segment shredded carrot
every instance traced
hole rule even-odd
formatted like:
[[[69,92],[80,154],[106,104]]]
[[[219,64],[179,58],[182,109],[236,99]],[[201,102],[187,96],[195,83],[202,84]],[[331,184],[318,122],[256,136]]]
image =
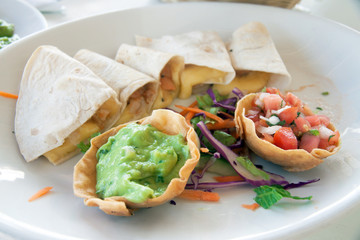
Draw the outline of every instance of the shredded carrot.
[[[189,107],[191,107],[192,108],[197,106],[198,102],[195,100],[194,102],[189,105]],[[179,113],[184,116],[189,112],[188,110],[184,110]]]
[[[204,153],[208,153],[209,151],[209,149],[207,148],[200,148],[200,151]]]
[[[11,98],[16,99],[19,97],[17,95],[1,91],[0,92],[0,96],[6,97],[7,98]]]
[[[223,120],[223,122],[210,123],[206,124],[207,128],[210,130],[224,129],[233,128],[235,127],[235,121],[231,119],[225,119],[227,120]]]
[[[214,179],[218,182],[225,182],[240,181],[244,181],[244,178],[240,177],[242,176],[237,175],[235,176],[215,176]]]
[[[220,198],[221,197],[217,194],[219,193],[211,192],[207,192],[200,190],[185,189],[178,197],[181,198],[191,200],[203,201],[207,201],[218,202]]]
[[[191,120],[194,116],[196,113],[194,112],[188,112],[185,117],[186,120],[189,125],[191,126]]]
[[[175,105],[175,107],[177,107],[181,109],[190,111],[191,112],[200,113],[204,113],[206,116],[219,122],[223,122],[224,120],[217,116],[211,113],[197,108],[191,107],[186,107],[178,105]]]
[[[48,193],[53,187],[46,187],[40,190],[27,200],[30,202],[36,199],[37,199],[42,196]]]
[[[243,207],[247,209],[252,210],[254,211],[260,207],[261,206],[257,203],[252,203],[254,204],[242,204],[242,208]]]

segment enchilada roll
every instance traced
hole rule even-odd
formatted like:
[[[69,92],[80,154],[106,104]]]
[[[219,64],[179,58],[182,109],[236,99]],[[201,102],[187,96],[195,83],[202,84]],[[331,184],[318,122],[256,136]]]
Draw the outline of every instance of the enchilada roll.
[[[80,151],[76,145],[90,138],[92,134],[103,131],[111,127],[119,117],[122,104],[118,101],[116,92],[84,65],[69,56],[53,46],[40,46],[32,54],[25,67],[20,85],[19,97],[17,101],[15,120],[15,133],[21,154],[27,162],[32,161],[43,155],[53,164],[58,164],[70,158]]]
[[[181,86],[179,94],[179,98],[185,99],[191,96],[193,92],[193,88],[199,85],[219,83],[220,84],[227,84],[231,82],[235,76],[235,72],[231,64],[230,58],[226,48],[225,44],[221,38],[216,32],[210,31],[195,31],[173,36],[167,35],[160,38],[154,39],[148,37],[136,36],[136,44],[139,46],[146,47],[160,51],[176,54],[184,57],[185,67],[181,75]]]
[[[198,162],[200,156],[199,149],[199,141],[194,129],[187,124],[183,116],[170,110],[159,109],[153,111],[152,115],[137,121],[117,126],[92,139],[90,148],[74,168],[74,177],[73,186],[75,195],[84,199],[85,205],[98,207],[107,214],[121,216],[131,216],[136,209],[158,206],[170,200],[182,193],[190,175]]]
[[[153,109],[156,109],[168,107],[178,95],[180,88],[180,75],[184,67],[184,61],[183,57],[161,51],[157,51],[150,49],[126,44],[122,44],[119,48],[115,58],[116,61],[131,67],[156,79],[160,82],[158,93],[153,105]]]
[[[75,54],[74,58],[81,62],[89,68],[112,88],[114,89],[118,96],[119,100],[122,104],[121,115],[115,125],[117,125],[134,120],[139,119],[150,114],[151,112],[151,108],[157,95],[159,83],[157,80],[147,75],[107,57],[89,50],[82,49]]]
[[[213,87],[222,94],[229,94],[234,87],[238,88],[249,93],[259,91],[266,86],[275,87],[283,89],[289,85],[291,81],[291,77],[281,57],[278,52],[274,43],[266,27],[261,22],[250,22],[240,27],[234,31],[230,40],[227,46],[231,60],[232,65],[236,71],[236,76],[230,84],[224,85],[217,84]]]

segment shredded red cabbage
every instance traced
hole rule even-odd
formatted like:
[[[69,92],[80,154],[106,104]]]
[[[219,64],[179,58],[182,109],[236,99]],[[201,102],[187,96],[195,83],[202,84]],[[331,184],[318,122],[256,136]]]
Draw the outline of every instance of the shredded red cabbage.
[[[222,107],[232,112],[233,112],[237,109],[236,108],[234,105],[230,105],[219,102],[217,102],[216,97],[212,89],[210,87],[207,91],[207,93],[211,98],[214,104],[214,106],[221,107]]]
[[[227,160],[238,174],[242,177],[250,184],[255,186],[268,185],[276,184],[280,185],[289,184],[283,177],[275,174],[269,173],[268,174],[270,178],[267,180],[260,176],[254,176],[235,159],[239,156],[229,148],[216,139],[207,128],[204,122],[200,121],[197,125],[202,133],[219,153]],[[262,171],[261,169],[258,170]]]
[[[297,188],[305,185],[319,181],[321,179],[317,178],[319,179],[315,179],[309,180],[304,182],[292,183],[287,184],[284,186],[283,187],[285,190],[293,188]]]
[[[190,177],[191,180],[194,186],[194,189],[197,189],[198,184],[199,186],[199,181],[204,175],[208,168],[212,166],[218,157],[219,158],[221,157],[218,155],[214,156],[209,159],[200,173],[193,171]]]
[[[211,191],[212,189],[219,188],[224,188],[237,186],[247,184],[249,184],[245,181],[234,181],[230,182],[208,182],[198,183],[195,187],[195,184],[188,184],[186,185],[186,189],[192,189],[207,190]]]
[[[232,91],[232,93],[234,93],[238,98],[238,100],[242,99],[244,96],[243,92],[239,89],[235,87]]]

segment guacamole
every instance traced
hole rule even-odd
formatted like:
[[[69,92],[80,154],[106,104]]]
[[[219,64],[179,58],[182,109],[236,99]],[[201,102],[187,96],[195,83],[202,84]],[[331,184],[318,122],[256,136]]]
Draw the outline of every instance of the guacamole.
[[[0,49],[1,49],[15,41],[19,39],[19,38],[15,33],[14,35],[14,30],[15,28],[13,24],[8,23],[5,21],[0,19]]]
[[[140,203],[163,194],[172,179],[179,177],[179,172],[181,168],[190,157],[190,152],[186,141],[182,135],[168,135],[158,130],[149,124],[143,125],[132,123],[121,129],[116,135],[109,138],[107,143],[98,149],[97,156],[98,162],[96,167],[97,175],[97,179],[96,192],[99,197],[104,198],[115,196],[122,196],[135,203]]]

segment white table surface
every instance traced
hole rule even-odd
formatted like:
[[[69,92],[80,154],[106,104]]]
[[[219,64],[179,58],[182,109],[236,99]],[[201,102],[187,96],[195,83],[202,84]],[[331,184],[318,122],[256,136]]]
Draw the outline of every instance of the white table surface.
[[[120,9],[126,9],[157,4],[172,4],[170,3],[163,3],[159,0],[72,0],[62,0],[61,3],[65,9],[60,12],[43,13],[48,22],[49,28],[59,24],[97,14]],[[360,31],[360,0],[303,0],[292,10],[306,12],[310,14],[330,19],[343,24],[356,30]],[[293,236],[289,236],[289,239],[303,239],[316,240],[320,239],[333,240],[341,239],[350,240],[356,240],[360,239],[360,203],[356,206],[353,206],[351,210],[338,216],[334,219],[330,219],[322,224],[322,226],[315,231],[309,231]]]

